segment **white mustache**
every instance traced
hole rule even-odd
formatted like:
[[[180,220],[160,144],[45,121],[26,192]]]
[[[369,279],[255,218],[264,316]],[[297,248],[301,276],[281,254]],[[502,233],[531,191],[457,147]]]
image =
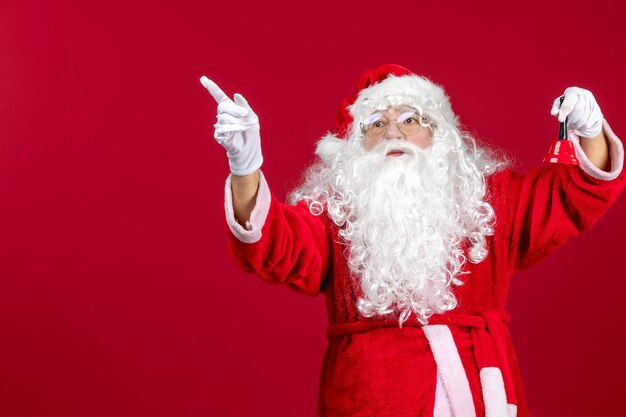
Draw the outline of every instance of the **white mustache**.
[[[423,152],[423,150],[412,144],[404,140],[392,139],[393,140],[388,140],[376,146],[372,151],[383,156],[385,156],[394,151],[399,151],[412,156],[417,156],[418,152]]]

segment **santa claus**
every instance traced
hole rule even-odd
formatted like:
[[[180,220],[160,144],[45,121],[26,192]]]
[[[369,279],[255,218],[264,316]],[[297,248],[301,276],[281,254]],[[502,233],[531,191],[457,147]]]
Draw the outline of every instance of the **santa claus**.
[[[509,318],[504,306],[511,275],[538,262],[568,239],[591,226],[615,200],[625,184],[622,142],[612,133],[591,92],[573,86],[565,90],[563,103],[556,99],[551,113],[563,121],[568,117],[570,134],[580,165],[546,165],[518,174],[504,153],[479,142],[461,128],[442,87],[397,65],[385,65],[362,74],[356,97],[347,97],[339,108],[337,133],[324,136],[317,145],[317,157],[289,197],[289,205],[276,200],[260,170],[262,159],[258,119],[246,100],[237,93],[232,100],[205,76],[200,80],[219,104],[214,138],[227,150],[231,172],[225,187],[225,205],[231,253],[236,265],[268,282],[282,284],[308,295],[325,294],[329,320],[328,345],[321,372],[318,407],[319,416],[467,416],[508,417],[528,415],[518,367],[506,324]]]

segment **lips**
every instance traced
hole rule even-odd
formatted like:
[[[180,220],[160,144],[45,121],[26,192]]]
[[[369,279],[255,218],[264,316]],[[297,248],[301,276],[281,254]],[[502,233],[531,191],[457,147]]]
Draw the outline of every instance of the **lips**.
[[[400,140],[392,140],[383,145],[384,149],[385,155],[391,157],[398,157],[404,155],[412,156],[416,156],[415,146],[413,146]]]

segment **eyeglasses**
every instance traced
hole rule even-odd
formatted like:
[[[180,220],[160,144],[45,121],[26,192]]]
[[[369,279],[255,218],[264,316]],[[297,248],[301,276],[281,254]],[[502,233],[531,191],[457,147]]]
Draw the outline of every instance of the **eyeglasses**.
[[[392,122],[396,122],[398,130],[405,136],[409,136],[417,134],[423,127],[431,127],[431,121],[425,117],[421,116],[416,110],[410,110],[402,113],[395,119],[390,120],[381,113],[375,113],[367,117],[361,124],[361,129],[366,136],[373,138],[381,138],[386,134]]]

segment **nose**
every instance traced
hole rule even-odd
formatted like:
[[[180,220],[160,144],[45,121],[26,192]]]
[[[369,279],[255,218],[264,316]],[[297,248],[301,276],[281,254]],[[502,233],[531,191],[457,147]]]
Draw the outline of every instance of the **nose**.
[[[385,139],[404,139],[405,135],[401,133],[398,127],[397,122],[393,121],[389,123],[389,125],[387,130],[384,136]]]

